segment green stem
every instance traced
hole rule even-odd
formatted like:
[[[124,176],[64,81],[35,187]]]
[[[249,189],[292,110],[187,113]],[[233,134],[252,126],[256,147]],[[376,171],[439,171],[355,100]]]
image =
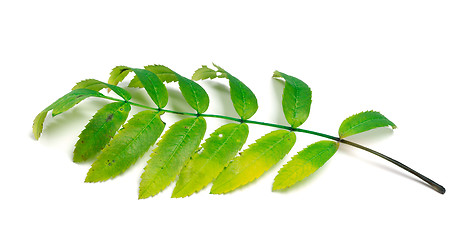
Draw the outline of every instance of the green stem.
[[[170,110],[159,108],[155,108],[140,104],[128,101],[126,101],[106,96],[102,98],[104,98],[115,101],[126,102],[132,105],[152,110],[171,113],[180,115],[209,117],[223,119],[243,123],[247,123],[261,125],[266,126],[298,132],[310,134],[322,137],[342,143],[355,147],[373,154],[382,158],[390,162],[403,169],[416,176],[430,185],[433,189],[439,193],[444,194],[446,190],[444,187],[430,179],[407,166],[396,160],[378,152],[353,142],[333,136],[322,133],[304,129],[297,128],[293,128],[289,126],[250,120],[246,120],[237,118],[220,115],[210,114],[203,114],[183,112]]]

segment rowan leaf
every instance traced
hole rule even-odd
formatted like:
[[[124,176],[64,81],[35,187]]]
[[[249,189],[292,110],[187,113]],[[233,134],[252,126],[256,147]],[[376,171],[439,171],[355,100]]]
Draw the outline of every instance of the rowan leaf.
[[[283,92],[282,103],[283,111],[286,119],[290,125],[294,128],[298,127],[304,123],[307,119],[310,112],[310,108],[312,100],[312,93],[310,89],[307,84],[297,78],[288,75],[275,70],[273,78],[279,79],[281,78],[285,80],[285,87]]]
[[[182,94],[190,106],[194,109],[199,113],[202,113],[206,111],[209,105],[209,97],[205,90],[197,83],[175,73],[178,79],[179,86],[182,93]]]
[[[294,132],[283,130],[276,130],[260,138],[247,149],[234,159],[219,175],[213,183],[211,190],[211,194],[223,194],[231,191],[254,180],[259,177],[284,157],[291,149],[295,143],[296,137]]]
[[[165,66],[161,65],[149,65],[144,67],[144,69],[145,69],[152,72],[157,75],[158,78],[163,82],[169,83],[172,82],[178,81],[178,79],[175,73],[169,68]],[[139,76],[135,76],[128,85],[129,87],[142,88],[143,86],[141,82],[138,77]]]
[[[166,106],[168,102],[168,92],[165,86],[159,78],[154,73],[144,69],[140,69],[132,68],[132,69],[138,77],[141,82],[146,90],[148,94],[154,102],[159,108],[162,108]]]
[[[132,69],[126,66],[115,66],[117,67],[113,68],[110,74],[110,76],[108,80],[108,83],[112,85],[116,85],[124,79],[132,70]]]
[[[246,85],[223,69],[217,65],[213,64],[214,66],[218,68],[218,71],[225,75],[225,76],[229,81],[231,99],[233,103],[235,109],[239,116],[243,119],[248,119],[252,117],[256,112],[258,108],[257,100],[254,94]],[[222,75],[218,77],[223,77]]]
[[[154,144],[161,134],[166,124],[160,119],[160,113],[151,110],[147,110],[135,114],[119,131],[106,147],[102,151],[98,156],[96,161],[93,163],[91,168],[88,172],[85,182],[97,182],[104,181],[117,176],[124,172],[140,158]]]
[[[188,196],[202,189],[215,179],[219,174],[229,163],[243,146],[248,136],[248,124],[241,124],[231,123],[222,126],[213,132],[207,140],[202,145],[201,150],[195,153],[181,172],[179,178],[171,196],[176,198]]]
[[[380,113],[375,111],[366,111],[354,115],[344,120],[340,126],[339,131],[339,138],[343,138],[360,133],[376,128],[389,126],[393,129],[397,128],[396,125]]]
[[[158,143],[156,148],[147,164],[141,177],[139,192],[139,198],[141,199],[150,197],[157,194],[170,184],[174,180],[181,170],[185,163],[199,146],[200,143],[204,136],[206,129],[206,123],[203,117],[199,117],[197,118],[187,118],[179,121],[171,126]]]
[[[289,187],[302,180],[307,177],[313,173],[326,163],[335,153],[338,149],[339,144],[333,141],[323,140],[310,145],[292,157],[292,159],[280,169],[277,176],[275,177],[273,185],[273,191],[284,189]]]
[[[132,97],[130,93],[124,89],[115,85],[113,85],[94,79],[87,79],[77,83],[72,89],[72,90],[81,89],[88,89],[92,90],[99,91],[104,88],[109,88],[122,98],[127,101],[129,101]]]
[[[106,105],[98,111],[92,118],[81,133],[75,147],[73,158],[73,162],[82,162],[87,160],[91,157],[100,152],[112,138],[127,118],[131,108],[128,103],[118,102],[117,102]]]
[[[217,78],[217,71],[207,67],[206,65],[202,65],[202,67],[196,70],[192,76],[192,80],[197,80],[212,79]]]

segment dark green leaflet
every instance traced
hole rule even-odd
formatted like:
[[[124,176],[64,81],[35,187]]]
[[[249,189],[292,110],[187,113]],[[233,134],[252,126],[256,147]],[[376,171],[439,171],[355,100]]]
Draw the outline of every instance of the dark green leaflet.
[[[259,139],[232,161],[220,174],[215,180],[211,189],[211,193],[216,194],[221,194],[229,192],[254,180],[259,177],[279,161],[290,151],[294,144],[296,139],[295,133],[284,130],[277,130],[267,134]]]
[[[103,90],[101,89],[105,88],[109,88],[125,100],[128,101],[132,98],[131,94],[127,91],[126,90],[115,85],[113,85],[106,83],[93,79],[87,79],[77,83],[72,89],[72,90],[79,89],[89,89],[97,91]]]
[[[199,113],[204,113],[207,109],[209,105],[209,98],[206,92],[199,84],[180,75],[175,73],[178,79],[179,86],[182,93],[182,94],[190,106],[194,109]]]
[[[128,73],[132,71],[131,68],[124,66],[116,66],[116,67],[112,69],[108,82],[108,83],[112,85],[116,85],[124,79],[128,74]]]
[[[136,69],[134,68],[132,69],[138,77],[141,82],[146,90],[148,94],[154,102],[159,108],[162,108],[166,106],[168,102],[168,94],[167,90],[165,86],[162,82],[157,76],[157,75],[147,70],[143,69]]]
[[[276,71],[275,70],[273,78],[283,78],[285,81],[285,86],[283,94],[282,103],[283,111],[287,121],[294,128],[298,127],[304,123],[307,119],[309,115],[310,110],[312,93],[310,89],[307,84],[300,80],[292,76]]]
[[[185,161],[189,159],[198,147],[205,134],[206,128],[206,123],[203,117],[199,117],[197,118],[187,118],[179,121],[171,126],[158,143],[158,145],[147,164],[141,177],[141,181],[139,191],[139,198],[141,199],[156,195],[166,187],[174,180],[184,165]]]
[[[188,162],[186,166],[182,170],[173,192],[172,197],[185,197],[197,192],[214,180],[227,165],[243,146],[248,136],[248,124],[241,124],[231,123],[222,126],[213,132],[207,140],[202,145],[202,150],[197,152]]]
[[[338,149],[339,144],[333,141],[323,140],[310,145],[301,151],[296,154],[290,161],[281,168],[277,176],[275,177],[273,185],[273,190],[279,190],[284,189],[293,185],[297,182],[300,181],[313,173],[326,163],[335,153]]]
[[[161,134],[166,124],[160,119],[160,114],[155,111],[147,110],[135,114],[122,128],[104,149],[93,164],[86,177],[86,182],[96,182],[105,181],[119,175],[129,168],[132,165],[154,144]]]
[[[344,138],[356,134],[380,127],[384,127],[389,126],[395,129],[396,125],[380,113],[375,111],[365,111],[367,112],[362,112],[354,115],[344,120],[341,125],[339,129],[339,138]]]
[[[66,111],[72,107],[88,97],[92,96],[99,97],[104,97],[104,95],[96,91],[88,89],[78,89],[74,90],[63,96],[47,107],[43,111],[38,114],[34,120],[33,125],[33,133],[35,138],[38,139],[42,132],[43,127],[43,123],[48,112],[52,109],[52,116],[55,116]]]
[[[98,111],[89,122],[81,133],[75,147],[73,158],[73,162],[80,162],[88,160],[88,159],[101,151],[111,139],[126,120],[131,107],[128,103],[116,102],[115,103],[111,103],[105,106]]]

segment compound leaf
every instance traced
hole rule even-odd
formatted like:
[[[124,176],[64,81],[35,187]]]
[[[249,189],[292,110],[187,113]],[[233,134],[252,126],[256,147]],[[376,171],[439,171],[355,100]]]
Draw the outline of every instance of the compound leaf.
[[[376,128],[389,126],[395,129],[396,125],[380,113],[375,111],[366,111],[354,115],[344,120],[340,126],[339,131],[339,137],[344,138],[356,134],[360,133]]]
[[[99,91],[104,88],[109,88],[122,98],[127,101],[129,101],[132,97],[130,93],[124,89],[115,85],[113,85],[94,79],[87,79],[77,83],[72,89],[72,90],[79,89],[89,89],[97,91]]]
[[[165,86],[162,82],[157,76],[157,75],[150,71],[144,69],[140,69],[132,68],[132,69],[138,77],[141,82],[146,90],[148,94],[154,102],[158,107],[162,108],[166,106],[168,102],[168,92]]]
[[[276,130],[260,138],[247,149],[233,160],[219,175],[212,185],[211,192],[213,194],[223,194],[231,191],[256,179],[278,162],[289,152],[295,143],[296,137],[294,132],[283,130]]]
[[[169,68],[165,66],[161,65],[149,65],[144,67],[144,69],[145,69],[152,72],[157,75],[158,78],[163,82],[169,83],[172,82],[178,81],[178,79],[175,73]],[[142,88],[143,86],[141,82],[138,77],[139,76],[135,76],[131,81],[129,85],[128,84],[129,87]]]
[[[248,136],[248,124],[241,124],[231,123],[222,126],[213,132],[207,140],[202,145],[201,150],[194,154],[185,167],[181,171],[179,178],[171,196],[176,198],[188,196],[202,189],[215,179],[234,157],[243,146]]]
[[[132,69],[126,66],[115,66],[117,67],[113,68],[110,74],[110,76],[108,80],[108,83],[112,85],[116,85],[124,79],[132,70]]]
[[[275,71],[273,77],[277,79],[282,77],[285,81],[285,86],[283,94],[282,103],[283,111],[287,121],[294,128],[298,127],[306,121],[309,115],[310,110],[312,93],[310,89],[307,84],[297,78],[288,75],[277,71]]]
[[[116,102],[106,105],[98,111],[92,118],[81,133],[75,147],[73,158],[73,162],[81,162],[87,160],[102,150],[115,134],[117,131],[126,120],[131,108],[128,103]]]
[[[160,119],[160,115],[157,111],[147,110],[136,114],[122,127],[117,134],[103,150],[88,172],[85,182],[96,182],[105,181],[119,175],[129,168],[132,165],[154,144],[161,134],[166,124]]]
[[[199,113],[202,113],[206,111],[209,105],[209,97],[204,89],[197,83],[184,77],[179,75],[180,74],[176,74],[181,92],[184,97],[190,106],[194,109]]]
[[[338,143],[331,141],[323,140],[310,145],[292,157],[292,159],[279,170],[278,175],[274,178],[273,189],[274,191],[284,189],[289,187],[293,185],[297,182],[302,180],[313,173],[327,162],[335,153],[338,149]]]
[[[141,199],[156,195],[166,187],[174,180],[181,170],[185,163],[199,146],[200,143],[204,136],[206,129],[206,123],[203,117],[199,117],[197,118],[187,118],[179,121],[171,126],[158,143],[156,148],[147,164],[141,177],[141,181],[139,191],[139,198]]]

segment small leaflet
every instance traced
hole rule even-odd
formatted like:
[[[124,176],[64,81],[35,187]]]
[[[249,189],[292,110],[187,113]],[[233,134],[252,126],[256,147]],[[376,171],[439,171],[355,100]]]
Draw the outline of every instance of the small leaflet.
[[[343,121],[339,129],[339,138],[343,138],[360,133],[373,129],[381,127],[385,127],[389,126],[393,129],[397,128],[396,125],[379,112],[373,111],[366,111],[351,116]]]

